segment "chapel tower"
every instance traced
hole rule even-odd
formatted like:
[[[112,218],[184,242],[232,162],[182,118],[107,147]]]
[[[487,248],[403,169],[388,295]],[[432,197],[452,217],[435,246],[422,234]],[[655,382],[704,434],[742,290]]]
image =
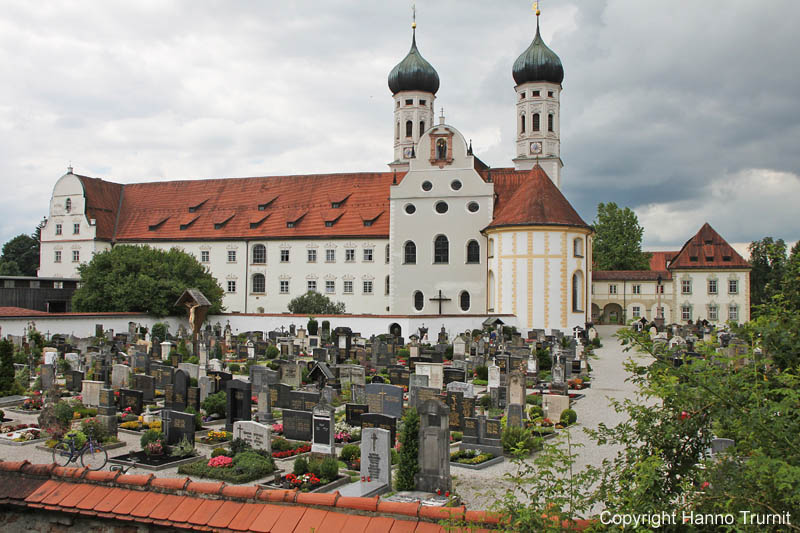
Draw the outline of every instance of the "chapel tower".
[[[406,171],[409,167],[409,160],[416,157],[416,146],[423,133],[434,125],[434,99],[439,87],[439,78],[437,72],[422,56],[417,48],[415,36],[416,23],[412,22],[412,42],[410,50],[404,59],[391,70],[388,77],[388,85],[393,95],[393,116],[394,160],[388,165],[394,170]]]
[[[561,60],[542,40],[539,27],[539,9],[536,13],[537,21],[536,34],[530,45],[515,61],[513,67],[513,77],[516,83],[515,90],[517,94],[516,113],[516,156],[514,160],[516,170],[530,170],[537,162],[543,168],[554,183],[560,188],[561,170],[563,166],[560,156],[560,95],[564,74]]]

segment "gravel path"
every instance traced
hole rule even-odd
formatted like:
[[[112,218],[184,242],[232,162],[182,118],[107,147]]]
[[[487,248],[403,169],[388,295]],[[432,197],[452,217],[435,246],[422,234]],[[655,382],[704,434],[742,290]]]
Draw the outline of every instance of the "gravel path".
[[[592,388],[582,390],[586,397],[574,403],[572,407],[578,413],[578,423],[570,428],[571,442],[584,445],[576,451],[581,454],[575,465],[578,470],[587,465],[600,465],[604,458],[613,458],[618,450],[610,446],[597,446],[587,436],[582,428],[595,428],[601,423],[612,426],[623,421],[623,416],[615,412],[611,405],[610,399],[635,398],[635,386],[626,380],[628,375],[623,366],[624,361],[632,354],[624,352],[622,347],[613,335],[618,327],[601,325],[598,329],[603,347],[594,351],[598,358],[589,360],[592,370]],[[477,471],[451,468],[455,490],[471,509],[486,509],[499,499],[499,495],[509,486],[503,479],[504,473],[512,471],[513,464],[507,460],[502,464]]]
[[[570,429],[572,442],[583,444],[575,467],[580,468],[588,464],[599,465],[603,459],[613,457],[617,450],[609,446],[598,447],[590,441],[583,428],[594,428],[602,422],[608,425],[615,425],[622,421],[622,416],[616,413],[611,406],[609,399],[635,398],[634,386],[626,381],[627,375],[622,363],[630,356],[612,335],[617,327],[599,326],[599,331],[603,345],[596,353],[598,357],[590,361],[592,368],[592,387],[583,391],[586,396],[572,405],[578,415],[578,423]],[[508,460],[501,464],[478,471],[456,468],[451,468],[455,491],[470,509],[486,509],[497,500],[496,494],[500,494],[507,485],[502,476],[511,469],[512,465]],[[52,453],[37,449],[35,445],[13,446],[0,444],[0,459],[7,461],[20,461],[26,459],[34,463],[51,463]],[[120,433],[118,437],[129,445],[125,447],[109,451],[110,458],[140,449],[139,436]],[[36,415],[23,415],[15,413],[7,413],[7,417],[15,419],[12,423],[31,423],[36,421]],[[160,477],[180,477],[176,467],[153,473]],[[142,469],[131,469],[128,473],[149,473],[150,471]],[[211,450],[204,447],[205,453],[209,454]]]

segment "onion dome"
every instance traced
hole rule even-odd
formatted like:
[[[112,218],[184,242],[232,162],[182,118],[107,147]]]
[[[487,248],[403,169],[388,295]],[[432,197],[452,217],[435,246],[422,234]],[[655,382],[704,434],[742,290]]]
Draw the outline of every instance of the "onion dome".
[[[530,45],[515,61],[513,67],[513,77],[518,85],[528,82],[538,82],[542,81],[561,84],[564,76],[563,67],[560,59],[543,41],[540,34],[537,15],[537,28],[535,37]]]
[[[415,38],[415,31],[414,29],[411,48],[406,57],[391,70],[388,77],[388,85],[392,93],[396,94],[401,91],[420,91],[433,93],[435,94],[438,90],[440,82],[438,75],[434,68],[422,57],[417,48]]]

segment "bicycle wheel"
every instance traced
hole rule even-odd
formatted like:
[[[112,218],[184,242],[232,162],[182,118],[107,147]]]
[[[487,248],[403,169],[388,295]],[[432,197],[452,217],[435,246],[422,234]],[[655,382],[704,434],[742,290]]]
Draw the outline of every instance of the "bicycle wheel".
[[[59,441],[52,449],[53,458],[53,462],[59,466],[66,466],[70,463],[73,458],[73,454],[71,449],[68,443],[63,441]]]
[[[106,465],[108,457],[107,458],[107,453],[100,445],[95,443],[96,444],[89,444],[86,446],[81,454],[81,464],[91,470],[100,470]]]

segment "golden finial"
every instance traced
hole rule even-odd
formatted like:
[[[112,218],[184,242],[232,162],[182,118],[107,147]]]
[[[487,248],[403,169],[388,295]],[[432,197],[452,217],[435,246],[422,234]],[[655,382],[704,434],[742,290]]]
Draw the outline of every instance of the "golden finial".
[[[412,3],[412,29],[416,29],[416,20],[415,22],[416,16],[416,10],[415,3]]]
[[[533,2],[533,4],[532,9],[534,10],[537,17],[540,16],[541,12],[538,5],[540,3],[537,1],[535,2]]]

